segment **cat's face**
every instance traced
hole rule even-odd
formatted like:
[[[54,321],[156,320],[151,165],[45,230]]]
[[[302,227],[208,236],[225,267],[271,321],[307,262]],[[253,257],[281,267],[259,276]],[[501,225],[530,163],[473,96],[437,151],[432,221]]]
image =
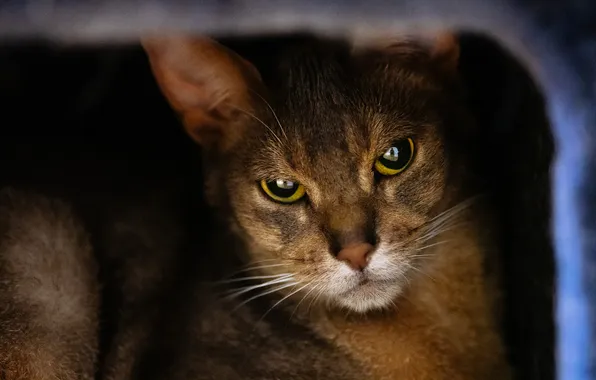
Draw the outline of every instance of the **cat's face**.
[[[244,103],[238,102],[208,117],[225,118],[226,111],[230,116],[229,124],[237,124],[234,131],[226,130],[218,143],[206,143],[207,187],[212,203],[229,213],[229,221],[247,243],[250,262],[272,283],[267,289],[313,297],[360,312],[391,305],[418,271],[420,263],[442,220],[438,215],[453,203],[449,178],[453,171],[453,162],[446,137],[449,124],[454,122],[452,104],[431,65],[431,59],[368,52],[354,53],[342,45],[328,44],[290,54],[281,60],[278,68],[263,85],[262,95],[255,95],[251,89]],[[186,125],[189,130],[196,131],[196,127]],[[205,143],[199,132],[197,139]]]

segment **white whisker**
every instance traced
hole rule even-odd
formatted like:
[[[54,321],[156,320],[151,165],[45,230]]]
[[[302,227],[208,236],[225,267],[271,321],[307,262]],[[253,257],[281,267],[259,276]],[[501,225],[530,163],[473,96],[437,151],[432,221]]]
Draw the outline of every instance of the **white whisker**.
[[[461,226],[461,224],[459,223],[452,223],[454,224],[434,228],[423,235],[414,240],[416,241],[414,242],[421,242],[423,243],[432,239],[442,234],[452,230]]]
[[[431,219],[430,223],[439,222],[439,220],[448,219],[458,214],[466,209],[472,205],[480,196],[475,196],[465,200],[446,210],[440,213],[432,219]]]
[[[414,250],[416,251],[421,251],[447,243],[451,242],[449,241],[451,240],[444,240],[442,241],[441,241],[430,244],[420,247]],[[415,256],[418,257],[423,257],[421,256]]]
[[[427,273],[413,265],[409,263],[402,263],[404,264],[410,269],[411,269],[427,277],[433,281],[434,282],[436,282],[436,279]]]
[[[242,302],[233,309],[232,312],[236,311],[238,309],[249,302],[253,300],[264,296],[284,289],[299,284],[299,282],[292,282],[294,283],[284,285],[279,287],[254,296]]]
[[[261,96],[258,92],[254,91],[250,90],[259,97],[265,104],[269,109],[273,115],[280,129],[284,135],[284,136],[288,141],[288,137],[276,113],[271,106],[267,100]]]
[[[322,285],[322,281],[321,283],[320,280],[301,298],[301,299],[297,304],[294,309],[291,315],[290,316],[290,320],[296,312],[304,300],[316,289]],[[314,280],[307,285],[311,285],[311,284],[316,281]]]
[[[289,273],[281,273],[283,274],[270,275],[258,276],[254,276],[238,278],[228,280],[224,280],[215,282],[215,284],[224,284],[238,282],[254,280],[267,279],[285,277],[291,276],[293,274]]]
[[[279,137],[273,130],[271,127],[270,127],[264,122],[256,116],[253,114],[241,108],[233,106],[230,106],[233,108],[241,112],[242,112],[251,117],[257,121],[269,130],[280,144],[283,145],[282,141]]]
[[[225,297],[227,299],[231,299],[243,294],[252,290],[257,289],[264,287],[281,283],[292,281],[292,275],[287,276],[273,280],[263,283],[256,285],[251,286],[233,290],[232,289],[232,293]]]
[[[293,291],[287,295],[277,302],[266,311],[260,319],[259,321],[263,320],[267,314],[277,306],[290,297],[295,294],[299,292],[311,284],[309,283],[306,284],[298,289]]]
[[[416,259],[421,258],[425,258],[434,257],[437,255],[433,254],[414,254],[412,255],[408,254],[408,258]],[[415,253],[418,250],[414,250]]]
[[[326,287],[322,286],[321,287],[314,297],[310,300],[312,301],[310,302],[306,312],[307,314],[309,313],[311,308],[314,303],[323,293]],[[321,279],[321,285],[323,284],[323,280],[325,279]]]
[[[415,239],[413,240],[416,242],[423,242],[429,240],[458,226],[457,221],[457,217],[473,203],[477,199],[473,197],[454,206],[449,209],[442,212],[429,221],[422,229],[423,234]]]
[[[291,264],[287,263],[279,263],[275,264],[258,266],[255,266],[244,268],[226,276],[224,279],[226,278],[230,278],[241,273],[258,270],[261,269],[271,268],[283,266],[288,266]],[[251,265],[253,264],[248,264]]]

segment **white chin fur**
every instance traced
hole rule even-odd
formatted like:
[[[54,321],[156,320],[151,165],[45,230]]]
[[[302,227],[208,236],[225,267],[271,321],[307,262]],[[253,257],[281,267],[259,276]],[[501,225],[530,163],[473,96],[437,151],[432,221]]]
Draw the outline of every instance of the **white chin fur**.
[[[337,263],[330,276],[327,288],[327,299],[339,306],[354,312],[363,313],[392,306],[403,290],[407,266],[392,257],[382,246],[377,248],[363,274],[355,272],[344,263]],[[360,284],[363,275],[367,278],[368,282]]]
[[[392,306],[402,290],[401,286],[398,281],[389,283],[387,282],[370,282],[360,286],[350,291],[336,296],[334,300],[338,305],[358,313],[364,313],[375,310],[383,309]]]

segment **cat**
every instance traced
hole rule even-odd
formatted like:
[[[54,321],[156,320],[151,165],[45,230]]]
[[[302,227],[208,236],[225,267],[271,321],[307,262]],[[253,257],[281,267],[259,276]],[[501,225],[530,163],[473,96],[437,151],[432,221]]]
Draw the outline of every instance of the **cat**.
[[[213,247],[214,251],[235,250],[248,263],[250,271],[232,281],[257,282],[238,291],[238,295],[258,288],[257,295],[246,298],[240,305],[255,304],[260,296],[276,294],[278,300],[261,311],[266,315],[275,309],[285,311],[354,364],[369,379],[505,379],[511,377],[499,329],[498,251],[489,206],[478,197],[473,174],[467,170],[466,144],[471,142],[475,128],[461,98],[457,72],[459,49],[456,38],[446,33],[435,39],[403,40],[381,47],[360,48],[338,41],[318,40],[284,52],[270,72],[259,72],[251,63],[210,39],[190,36],[148,37],[142,40],[157,82],[191,138],[201,145],[204,161],[206,198],[220,218],[219,229],[229,236]],[[207,324],[208,328],[193,330],[199,336],[227,325]]]
[[[186,196],[202,196],[185,182],[151,180],[173,186],[163,196],[134,190],[118,201],[110,184],[107,206],[92,197],[94,223],[82,223],[91,235],[90,244],[68,205],[38,197],[25,208],[17,195],[0,199],[11,210],[10,226],[27,223],[32,231],[23,241],[36,246],[47,236],[60,237],[65,224],[74,236],[82,236],[64,256],[48,255],[55,259],[77,256],[86,270],[57,265],[85,280],[86,285],[69,287],[78,315],[89,315],[87,323],[69,330],[77,339],[45,334],[37,348],[54,355],[52,365],[38,366],[27,358],[7,357],[13,372],[1,374],[8,380],[57,378],[66,379],[388,379],[505,379],[510,376],[498,330],[498,268],[489,205],[473,196],[479,192],[465,147],[475,130],[460,99],[456,72],[458,49],[455,39],[447,36],[435,40],[401,41],[388,47],[356,48],[342,41],[311,38],[266,57],[268,68],[257,71],[248,61],[209,39],[186,37],[143,40],[157,81],[191,137],[201,145],[207,209],[190,205]],[[26,329],[15,339],[9,327],[0,333],[13,346],[1,348],[0,353],[29,352]],[[7,272],[1,267],[3,284],[18,284],[27,279],[30,271]],[[3,231],[0,258],[13,264],[10,246],[14,234]],[[26,321],[36,318],[59,298],[45,298]],[[37,271],[38,285],[54,281],[55,271]],[[0,326],[13,327],[16,317],[0,314]],[[41,265],[48,256],[41,250],[29,250]],[[37,204],[36,223],[28,223],[30,208]],[[97,264],[103,272],[101,290],[95,273]],[[10,286],[3,294],[12,298],[19,286]],[[300,200],[282,198],[295,188]],[[185,218],[209,222],[188,227]],[[94,300],[102,293],[101,314]],[[88,259],[91,244],[98,262]]]

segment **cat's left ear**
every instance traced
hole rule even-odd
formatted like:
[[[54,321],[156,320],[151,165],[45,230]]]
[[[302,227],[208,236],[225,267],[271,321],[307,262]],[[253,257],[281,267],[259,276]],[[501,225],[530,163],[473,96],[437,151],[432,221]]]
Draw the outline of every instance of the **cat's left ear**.
[[[172,107],[180,116],[186,132],[197,142],[202,145],[230,146],[242,136],[242,129],[246,124],[244,116],[254,113],[254,93],[263,89],[259,73],[251,64],[227,48],[208,38],[194,36],[172,35],[163,37],[147,37],[142,39],[141,43],[148,55],[152,71],[160,88]]]

